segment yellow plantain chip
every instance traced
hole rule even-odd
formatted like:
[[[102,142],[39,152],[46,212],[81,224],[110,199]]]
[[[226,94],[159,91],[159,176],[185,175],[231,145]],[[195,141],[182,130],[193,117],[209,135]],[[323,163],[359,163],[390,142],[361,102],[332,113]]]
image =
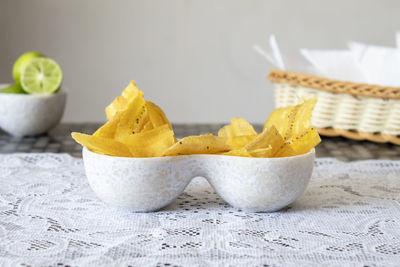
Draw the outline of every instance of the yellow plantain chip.
[[[295,106],[291,106],[277,109],[272,112],[264,126],[264,129],[274,125],[285,140],[289,139],[293,136],[301,134],[304,130],[310,127],[310,120],[312,112],[317,100],[316,98],[310,98],[299,104]]]
[[[114,99],[114,101],[106,107],[105,112],[106,110],[106,115],[108,120],[111,120],[117,113],[126,109],[128,108],[129,102],[139,95],[143,97],[143,93],[136,85],[134,81],[131,81],[124,91],[123,91],[121,95]]]
[[[141,133],[144,132],[154,129],[154,127],[151,121],[150,120],[148,121],[144,124],[142,129],[140,131]]]
[[[107,122],[96,131],[93,135],[94,136],[108,138],[113,139],[119,122],[120,121],[121,113],[117,113],[110,121]]]
[[[140,132],[147,116],[147,110],[146,103],[142,95],[137,95],[129,104],[128,108],[122,112],[121,117],[116,130],[115,135],[115,140],[121,141],[127,136],[132,134],[136,134]]]
[[[301,103],[293,107],[288,115],[288,119],[286,123],[280,125],[286,127],[283,133],[282,133],[285,140],[287,140],[294,136],[302,134],[306,129],[310,127],[310,122],[312,111],[316,103],[316,98],[311,98],[305,101],[299,99]]]
[[[272,146],[270,145],[269,147],[265,148],[261,148],[249,151],[249,152],[252,157],[267,158],[273,157],[272,150]]]
[[[169,128],[167,124],[163,125],[158,127],[147,131],[136,134],[132,134],[126,137],[121,140],[125,145],[127,145],[131,153],[135,157],[157,157],[162,156],[165,151],[175,143],[174,132]]]
[[[182,139],[169,148],[167,150],[164,154],[164,156],[184,155],[191,154],[215,154],[217,153],[231,150],[230,146],[226,144],[226,139],[221,137],[210,135],[201,135],[199,136],[189,136]]]
[[[140,128],[137,132],[138,133],[142,132],[144,129],[145,125],[149,123],[150,121],[148,114],[148,110],[146,105],[146,109],[147,111],[142,120],[142,122]]]
[[[317,101],[317,98],[310,98],[306,100],[305,99],[304,103],[300,104],[294,120],[294,124],[291,130],[290,135],[290,136],[294,136],[298,135],[302,133],[306,130],[311,127],[310,123],[312,112]]]
[[[245,146],[246,149],[250,151],[252,150],[271,147],[271,155],[274,156],[284,143],[283,137],[281,136],[275,126],[271,126],[268,128],[263,130],[263,132],[257,136],[254,140]]]
[[[237,136],[233,137],[227,141],[227,144],[231,146],[235,149],[239,149],[242,148],[257,137],[257,135],[243,135],[241,136]]]
[[[230,151],[223,153],[220,154],[224,155],[234,156],[245,157],[252,157],[252,155],[244,148],[237,148],[239,149],[234,149]]]
[[[170,129],[172,130],[172,126],[165,114],[161,108],[155,104],[149,101],[146,101],[146,107],[147,105],[149,119],[152,123],[155,128],[162,125],[167,124]]]
[[[280,125],[284,125],[285,129],[285,130],[282,134],[284,140],[288,140],[292,135],[294,126],[298,111],[299,111],[300,107],[299,105],[296,105],[291,111],[288,116],[288,120],[287,120],[285,125],[283,124]]]
[[[218,133],[218,137],[227,138],[225,139],[230,139],[234,136],[232,136],[231,126],[229,125],[225,125],[225,126],[220,129],[219,129]]]
[[[301,134],[293,137],[288,140],[283,144],[275,155],[275,156],[279,157],[283,157],[299,155],[304,154],[308,152],[317,145],[321,142],[320,136],[316,130],[312,126],[306,130]]]
[[[293,127],[294,120],[297,112],[299,108],[299,106],[288,106],[290,107],[281,108],[274,110],[269,117],[265,125],[264,124],[264,129],[266,129],[272,126],[275,126],[281,136],[286,140],[288,139],[291,132],[291,124]]]
[[[252,150],[262,148],[267,148],[271,143],[275,145],[275,139],[279,140],[279,136],[280,136],[278,132],[274,126],[271,126],[270,128],[264,129],[262,133],[258,134],[256,138],[255,138],[244,147],[248,150]],[[282,142],[283,144],[283,139]]]
[[[131,80],[127,87],[125,89],[120,95],[126,99],[132,99],[139,95],[143,96],[144,95],[142,91],[138,88],[135,82],[136,81]]]
[[[252,135],[256,135],[257,133],[254,129],[252,125],[244,119],[242,118],[232,118],[230,123],[232,134],[233,136]]]
[[[121,96],[117,96],[109,106],[107,106],[105,110],[107,119],[110,120],[119,112],[123,110],[126,106],[127,108],[128,100]]]
[[[273,111],[268,118],[264,126],[263,130],[264,130],[272,126],[276,126],[275,127],[281,135],[282,135],[285,130],[286,129],[282,129],[284,123],[287,128],[287,124],[284,122],[287,122],[289,113],[291,112],[294,107],[295,106],[290,106],[288,107],[280,108],[273,110]]]
[[[225,126],[219,130],[218,135],[220,137],[224,137],[230,139],[237,136],[252,135],[256,135],[257,133],[254,129],[252,125],[244,119],[242,118],[232,118],[230,124]]]
[[[126,145],[112,139],[96,136],[73,132],[72,136],[74,140],[83,146],[94,152],[112,156],[128,157],[132,156],[129,149]]]

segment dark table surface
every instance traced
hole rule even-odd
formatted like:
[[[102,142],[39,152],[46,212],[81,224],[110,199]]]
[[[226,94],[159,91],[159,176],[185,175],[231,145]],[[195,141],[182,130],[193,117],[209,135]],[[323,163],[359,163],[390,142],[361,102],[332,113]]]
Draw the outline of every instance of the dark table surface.
[[[0,131],[0,153],[22,153],[31,152],[33,153],[42,152],[67,153],[75,157],[81,157],[81,146],[72,139],[70,133],[74,131],[91,134],[101,125],[98,123],[64,123],[59,125],[47,134],[35,137],[27,137],[19,138],[10,136]],[[389,144],[381,144],[364,141],[356,141],[338,137],[322,137],[322,143],[316,147],[316,157],[333,157],[343,161],[348,161],[372,159],[389,159],[400,160],[400,146]],[[176,135],[179,139],[184,136],[208,133],[216,133],[222,124],[174,124],[174,130]],[[260,130],[262,126],[257,126],[255,130]]]

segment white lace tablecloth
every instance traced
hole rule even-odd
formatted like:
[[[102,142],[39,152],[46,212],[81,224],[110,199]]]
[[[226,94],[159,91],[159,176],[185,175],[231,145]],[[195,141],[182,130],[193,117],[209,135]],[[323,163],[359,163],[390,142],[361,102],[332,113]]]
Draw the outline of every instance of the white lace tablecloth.
[[[284,210],[273,213],[245,213],[231,208],[218,197],[203,178],[196,178],[174,203],[161,211],[153,213],[133,213],[111,208],[101,202],[89,188],[84,172],[82,161],[64,154],[12,154],[0,156],[0,266],[204,266],[400,266],[400,161],[369,161],[344,163],[331,159],[317,159],[312,180],[304,195]]]

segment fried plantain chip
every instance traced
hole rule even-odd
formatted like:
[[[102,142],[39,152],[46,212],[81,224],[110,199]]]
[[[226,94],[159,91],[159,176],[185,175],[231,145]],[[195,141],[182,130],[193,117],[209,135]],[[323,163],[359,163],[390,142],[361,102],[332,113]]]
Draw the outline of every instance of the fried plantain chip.
[[[127,106],[128,100],[121,96],[117,96],[109,106],[107,106],[105,110],[107,119],[110,120],[120,111],[121,111]]]
[[[305,130],[302,134],[295,136],[284,142],[283,144],[275,155],[275,156],[280,157],[285,157],[299,155],[304,154],[308,152],[317,145],[321,142],[320,136],[316,130],[312,127],[308,128],[310,129]]]
[[[164,154],[164,156],[184,155],[191,154],[215,154],[221,152],[228,151],[232,148],[226,144],[226,139],[224,138],[212,135],[201,135],[199,136],[189,136],[182,139],[169,148],[167,150]]]
[[[94,136],[108,138],[113,139],[119,122],[120,121],[121,113],[117,113],[110,121],[107,122],[96,131],[93,135]]]
[[[170,129],[172,130],[172,126],[165,114],[161,108],[155,104],[149,101],[146,101],[146,107],[147,105],[149,119],[152,123],[155,128],[162,125],[167,124]]]
[[[285,140],[288,140],[290,137],[301,134],[304,130],[310,127],[310,120],[312,111],[316,103],[317,99],[315,98],[310,98],[299,104],[295,106],[291,106],[277,109],[272,112],[264,126],[264,129],[274,125]]]
[[[115,140],[122,141],[125,137],[130,135],[139,133],[143,126],[145,122],[147,115],[147,110],[146,103],[142,95],[137,95],[132,101],[131,100],[127,109],[121,112],[122,114],[115,133]]]
[[[165,151],[175,143],[174,132],[169,128],[167,124],[158,127],[147,131],[135,134],[132,134],[123,138],[121,142],[127,145],[131,153],[135,157],[157,157],[162,156]]]
[[[312,112],[316,104],[317,100],[317,98],[310,98],[306,100],[305,99],[304,103],[300,104],[294,120],[294,124],[291,130],[290,135],[290,136],[294,136],[302,134],[303,132],[311,127],[310,123],[311,119]]]
[[[233,156],[246,157],[252,157],[252,155],[244,148],[237,148],[239,149],[234,149],[230,151],[222,153],[220,154],[225,155]]]
[[[276,146],[279,147],[283,144],[283,139],[281,135],[279,133],[275,126],[272,126],[268,128],[263,130],[261,134],[260,134],[252,141],[244,147],[248,150],[252,150],[262,148],[266,148],[270,145],[274,147]]]
[[[218,136],[223,137],[230,139],[237,136],[252,135],[256,135],[257,133],[254,129],[252,125],[244,119],[242,118],[232,118],[230,124],[225,126],[219,130],[218,135]]]
[[[235,136],[228,140],[227,143],[227,144],[231,146],[235,149],[239,149],[242,148],[257,137],[257,135],[242,135],[240,136]]]
[[[107,119],[110,120],[119,112],[125,110],[129,106],[129,102],[135,98],[137,96],[142,96],[143,98],[143,92],[138,88],[133,80],[128,84],[128,85],[121,95],[114,99],[114,101],[106,107],[105,111],[106,113]]]
[[[277,129],[273,125],[268,128],[263,130],[263,132],[257,136],[258,137],[244,147],[249,151],[257,149],[267,148],[271,145],[271,156],[274,156],[284,143],[284,141],[282,137],[279,133]]]
[[[121,94],[121,96],[125,98],[126,99],[132,99],[138,95],[139,95],[143,96],[144,94],[137,86],[134,80],[131,80],[127,87],[125,88]]]
[[[233,137],[231,129],[231,126],[230,125],[226,125],[220,129],[219,130],[217,136],[218,134],[218,137],[226,138],[228,140],[232,138]]]
[[[275,126],[279,133],[283,138],[284,139],[288,139],[291,131],[290,130],[290,125],[293,124],[294,119],[296,114],[299,107],[297,106],[292,106],[288,107],[282,108],[277,109],[272,112],[264,126],[264,130],[272,126]]]
[[[267,158],[273,157],[272,148],[272,146],[270,145],[266,148],[260,148],[249,151],[249,153],[252,157]]]
[[[112,139],[96,136],[89,135],[75,132],[71,134],[74,140],[83,146],[94,152],[112,156],[128,157],[132,156],[129,149],[126,145]]]
[[[147,121],[143,126],[143,127],[140,131],[141,133],[144,132],[154,129],[154,127],[151,121]]]
[[[252,125],[244,119],[242,118],[232,118],[230,124],[233,137],[234,136],[252,135],[256,135],[257,133],[254,129]]]

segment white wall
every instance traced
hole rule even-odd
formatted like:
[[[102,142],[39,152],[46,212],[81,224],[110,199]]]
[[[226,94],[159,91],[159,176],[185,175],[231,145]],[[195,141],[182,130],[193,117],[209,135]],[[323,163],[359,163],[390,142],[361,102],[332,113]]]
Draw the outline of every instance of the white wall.
[[[268,35],[275,33],[284,52],[292,59],[296,58],[298,48],[343,48],[348,39],[387,45],[394,45],[394,32],[400,28],[400,1],[337,0],[333,1],[312,0],[304,1],[270,1],[152,0],[143,1],[69,0],[0,0],[0,82],[11,82],[11,67],[18,55],[28,50],[40,51],[58,61],[64,70],[64,84],[70,92],[64,121],[105,121],[104,107],[119,93],[131,79],[135,79],[147,98],[161,105],[173,122],[224,122],[235,116],[244,117],[253,122],[263,122],[273,107],[273,91],[265,76],[271,67],[251,49],[254,43],[266,44]]]

